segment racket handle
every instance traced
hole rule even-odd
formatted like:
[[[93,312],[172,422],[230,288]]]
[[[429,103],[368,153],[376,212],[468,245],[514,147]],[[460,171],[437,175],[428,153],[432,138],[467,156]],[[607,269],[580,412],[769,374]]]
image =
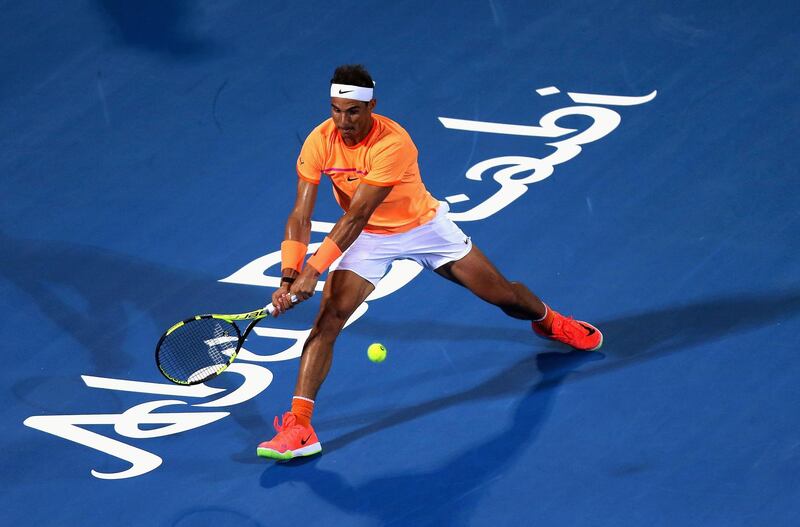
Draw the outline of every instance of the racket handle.
[[[271,316],[275,310],[275,306],[271,303],[264,307]],[[297,303],[298,299],[297,299],[296,295],[291,295],[290,299],[293,304]]]

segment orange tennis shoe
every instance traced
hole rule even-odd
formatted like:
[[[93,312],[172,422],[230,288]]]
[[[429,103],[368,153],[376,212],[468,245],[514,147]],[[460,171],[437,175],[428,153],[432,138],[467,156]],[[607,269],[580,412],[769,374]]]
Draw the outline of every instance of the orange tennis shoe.
[[[277,433],[275,437],[269,441],[259,444],[257,450],[257,456],[281,460],[288,460],[295,457],[310,456],[321,452],[322,448],[316,433],[310,425],[306,427],[297,423],[295,414],[287,412],[282,415],[282,421],[280,425],[276,415],[273,425]]]
[[[578,321],[570,317],[566,317],[553,310],[554,318],[552,324],[552,331],[549,332],[537,322],[532,322],[532,328],[535,333],[541,337],[561,342],[579,350],[588,351],[594,351],[600,348],[603,342],[603,336],[600,330],[588,323],[583,321]]]

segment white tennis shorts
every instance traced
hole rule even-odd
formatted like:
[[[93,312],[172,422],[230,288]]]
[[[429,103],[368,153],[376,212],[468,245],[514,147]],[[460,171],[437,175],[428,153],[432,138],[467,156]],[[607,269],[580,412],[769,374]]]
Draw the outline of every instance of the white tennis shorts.
[[[447,263],[461,259],[468,254],[472,247],[471,239],[446,215],[450,208],[447,203],[441,202],[434,218],[428,222],[406,232],[395,234],[378,234],[362,232],[351,246],[344,253],[335,270],[350,270],[376,285],[388,271],[391,264],[394,260],[407,259],[414,260],[426,268],[433,270]]]

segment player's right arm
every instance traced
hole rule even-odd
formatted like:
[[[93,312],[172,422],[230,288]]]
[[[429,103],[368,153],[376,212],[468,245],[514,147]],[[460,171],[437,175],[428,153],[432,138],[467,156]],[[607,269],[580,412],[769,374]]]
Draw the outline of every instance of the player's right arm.
[[[276,308],[274,316],[292,307],[289,294],[290,288],[297,277],[305,259],[307,247],[310,240],[311,220],[326,153],[327,142],[320,132],[321,124],[309,134],[304,142],[296,162],[296,170],[298,179],[295,203],[286,223],[284,240],[281,245],[282,267],[281,284],[278,290],[272,294],[273,304]]]
[[[286,223],[284,240],[298,242],[307,246],[310,240],[311,224],[311,219],[317,196],[318,185],[298,177],[297,192],[295,203]],[[272,294],[272,303],[276,308],[273,317],[292,307],[289,295],[289,289],[300,272],[290,267],[284,267],[281,272],[281,286]]]

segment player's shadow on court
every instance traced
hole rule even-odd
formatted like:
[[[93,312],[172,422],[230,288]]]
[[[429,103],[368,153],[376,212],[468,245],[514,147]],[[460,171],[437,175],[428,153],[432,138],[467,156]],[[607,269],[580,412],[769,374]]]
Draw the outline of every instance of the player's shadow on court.
[[[557,387],[571,373],[586,362],[602,359],[602,355],[579,352],[561,353],[549,352],[521,360],[483,383],[460,393],[422,403],[392,412],[371,424],[324,443],[325,452],[330,453],[368,435],[409,422],[448,407],[481,400],[522,395],[516,403],[511,424],[464,451],[456,454],[436,469],[382,476],[357,485],[351,484],[338,473],[317,468],[319,457],[272,465],[261,475],[261,486],[269,488],[289,482],[303,481],[324,500],[350,514],[370,515],[386,523],[391,522],[412,525],[462,525],[467,523],[474,507],[479,501],[482,488],[490,488],[484,483],[505,471],[521,451],[529,447],[536,437],[550,410]],[[420,429],[420,445],[431,439],[430,433]]]
[[[452,458],[438,469],[379,477],[354,486],[338,473],[318,468],[319,457],[270,466],[261,476],[261,485],[268,488],[288,482],[302,481],[327,502],[351,514],[368,514],[386,522],[398,521],[403,524],[460,525],[468,523],[471,505],[478,500],[485,483],[505,470],[518,451],[533,441],[546,417],[556,388],[567,379],[599,374],[637,362],[697,347],[800,315],[800,290],[721,297],[598,322],[606,337],[603,353],[545,353],[523,360],[480,385],[460,393],[394,411],[362,427],[325,442],[323,456],[343,448],[349,444],[393,427],[412,422],[423,415],[468,402],[508,396],[525,391],[517,405],[511,426]],[[590,361],[599,361],[586,368],[575,371],[580,365]],[[391,323],[385,323],[382,332],[392,331]],[[530,381],[537,377],[537,369],[542,375],[540,382]],[[420,438],[421,443],[431,438],[426,435]],[[443,340],[449,331],[439,332]]]

